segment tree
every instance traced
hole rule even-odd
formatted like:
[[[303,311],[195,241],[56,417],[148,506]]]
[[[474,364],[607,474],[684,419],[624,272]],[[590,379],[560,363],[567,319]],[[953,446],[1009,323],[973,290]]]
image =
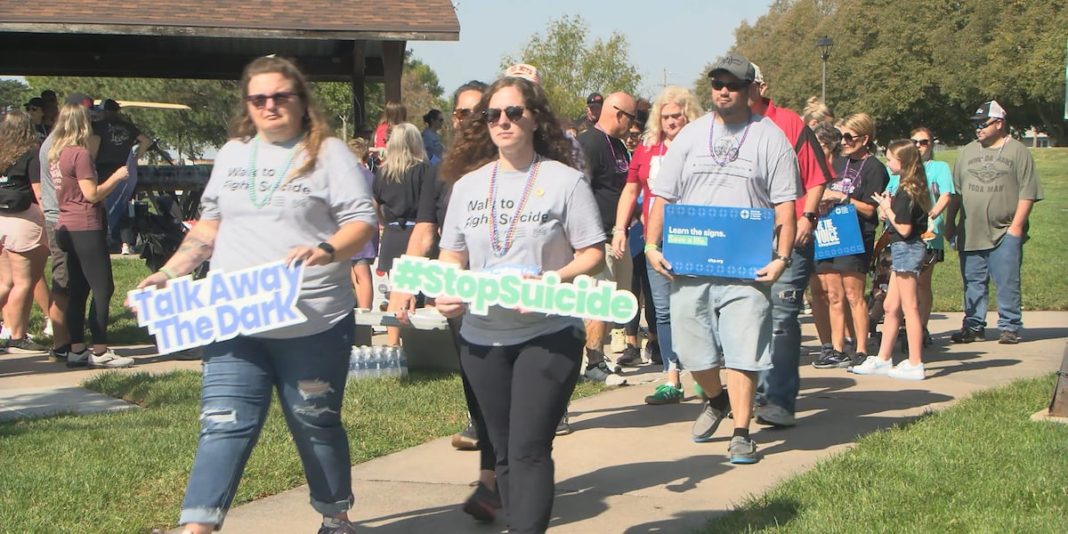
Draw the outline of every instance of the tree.
[[[544,88],[552,107],[560,117],[574,117],[583,115],[587,94],[594,92],[606,94],[620,91],[634,94],[641,81],[641,76],[632,65],[628,56],[629,45],[624,35],[614,32],[606,41],[598,38],[587,44],[589,31],[586,22],[580,16],[565,16],[559,19],[550,21],[544,35],[535,34],[517,56],[508,55],[502,58],[501,69],[517,63],[529,63],[537,68]]]
[[[0,80],[0,110],[4,110],[10,107],[21,110],[31,95],[30,88],[25,84],[18,80],[10,79]]]

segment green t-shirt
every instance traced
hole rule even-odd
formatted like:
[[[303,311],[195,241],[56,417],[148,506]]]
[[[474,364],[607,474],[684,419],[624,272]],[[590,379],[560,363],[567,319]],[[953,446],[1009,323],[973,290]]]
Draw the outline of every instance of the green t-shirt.
[[[1009,137],[1000,148],[983,148],[978,141],[974,141],[960,150],[953,172],[954,185],[961,198],[961,219],[957,226],[958,235],[957,240],[959,251],[975,251],[988,250],[996,247],[1012,222],[1019,200],[1041,200],[1044,195],[1031,154],[1023,144]]]

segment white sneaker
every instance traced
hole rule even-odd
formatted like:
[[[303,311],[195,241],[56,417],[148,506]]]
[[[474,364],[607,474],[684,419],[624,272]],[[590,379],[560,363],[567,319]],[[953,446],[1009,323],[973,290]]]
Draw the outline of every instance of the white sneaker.
[[[0,325],[0,340],[9,339],[11,338],[11,331],[4,325]]]
[[[586,379],[593,382],[601,382],[610,387],[626,385],[627,379],[615,373],[610,369],[605,361],[601,361],[596,366],[586,369],[583,374]]]
[[[917,365],[913,365],[907,360],[905,360],[889,371],[887,375],[892,378],[907,380],[913,380],[917,381],[925,379],[925,368],[923,362]]]
[[[90,367],[109,368],[121,368],[133,366],[134,361],[132,358],[119,356],[110,350],[108,350],[99,355],[94,354],[90,351],[88,358],[88,363]]]
[[[128,255],[132,254],[132,250],[129,244],[123,243],[121,247],[121,254],[124,255]]]
[[[45,324],[42,330],[42,335],[49,337],[54,337],[53,325],[51,320],[46,320]]]
[[[867,356],[864,362],[859,365],[853,366],[849,368],[849,372],[860,375],[887,375],[889,371],[893,368],[892,360],[882,360],[876,356]]]

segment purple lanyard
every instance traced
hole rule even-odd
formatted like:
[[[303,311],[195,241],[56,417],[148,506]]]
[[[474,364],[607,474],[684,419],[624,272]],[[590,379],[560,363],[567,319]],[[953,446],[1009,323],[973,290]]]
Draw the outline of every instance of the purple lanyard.
[[[614,148],[611,137],[598,125],[594,127],[604,135],[610,149],[616,172],[621,173],[627,172],[629,165],[629,161],[625,158],[619,158],[614,150]]]

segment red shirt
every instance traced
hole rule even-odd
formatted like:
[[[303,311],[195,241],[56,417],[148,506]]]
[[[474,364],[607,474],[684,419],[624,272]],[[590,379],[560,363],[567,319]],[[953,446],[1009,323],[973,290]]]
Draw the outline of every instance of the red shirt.
[[[92,159],[87,149],[81,147],[73,146],[63,149],[52,175],[60,214],[57,227],[71,231],[100,230],[104,228],[104,208],[102,203],[91,203],[84,196],[77,181],[90,179],[96,181],[97,177]]]
[[[798,114],[789,109],[775,106],[770,99],[763,99],[767,107],[763,115],[773,121],[784,133],[787,138],[793,145],[798,159],[801,181],[806,192],[814,187],[829,183],[832,179],[832,173],[816,137],[804,123]],[[804,194],[795,205],[797,217],[800,219],[804,211]]]
[[[640,184],[643,196],[643,212],[646,222],[648,219],[649,209],[651,202],[652,196],[649,184],[649,176],[653,159],[663,157],[666,151],[665,145],[661,142],[651,146],[643,144],[639,145],[632,155],[627,176],[627,183],[635,183]]]
[[[389,130],[389,126],[388,123],[383,122],[376,127],[373,137],[373,148],[385,148],[387,142],[387,138]]]

